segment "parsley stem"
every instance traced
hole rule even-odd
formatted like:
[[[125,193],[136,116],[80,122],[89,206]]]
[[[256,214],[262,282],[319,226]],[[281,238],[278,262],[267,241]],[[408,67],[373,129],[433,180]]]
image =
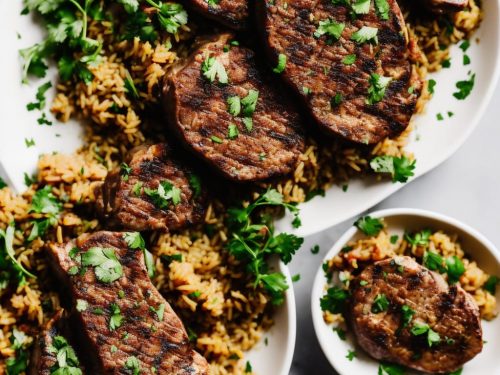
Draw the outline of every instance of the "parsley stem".
[[[160,9],[160,5],[151,0],[145,0],[146,2],[157,9]]]
[[[82,35],[82,39],[86,38],[87,30],[87,9],[89,1],[90,0],[85,0],[85,3],[84,8],[75,0],[69,0],[82,14],[83,18],[82,23],[83,21]]]

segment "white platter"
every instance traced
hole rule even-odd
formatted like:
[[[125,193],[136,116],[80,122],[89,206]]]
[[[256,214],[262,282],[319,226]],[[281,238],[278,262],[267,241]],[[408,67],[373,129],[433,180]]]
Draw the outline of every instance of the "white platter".
[[[383,218],[390,234],[404,235],[405,230],[421,230],[425,228],[436,230],[442,230],[447,233],[457,234],[462,247],[480,268],[493,275],[500,275],[500,252],[492,243],[477,231],[465,224],[444,215],[428,211],[408,208],[400,208],[377,211],[368,215],[377,218]],[[325,293],[326,278],[320,266],[315,278],[311,298],[312,317],[317,338],[324,353],[330,363],[340,375],[351,375],[355,374],[376,375],[378,370],[379,363],[370,357],[359,348],[357,348],[353,336],[348,333],[346,341],[342,341],[329,325],[324,322],[319,300]],[[464,365],[462,375],[493,374],[500,374],[500,363],[497,349],[500,344],[500,317],[489,322],[482,320],[483,338],[486,342],[481,353]],[[350,241],[365,237],[354,225],[344,233],[326,255],[322,263],[332,258]],[[356,349],[357,356],[352,362],[346,358],[347,351]],[[496,299],[500,298],[500,288],[497,289]],[[418,374],[415,372],[404,372],[408,375]]]
[[[499,75],[500,67],[500,53],[499,0],[484,1],[484,19],[480,28],[472,39],[470,48],[467,52],[471,59],[471,64],[467,66],[462,65],[462,51],[455,45],[451,52],[451,67],[431,76],[437,81],[434,97],[428,105],[424,114],[416,117],[416,130],[412,136],[408,149],[414,153],[417,160],[416,177],[420,176],[438,165],[453,154],[466,139],[478,123],[491,97]],[[19,191],[25,190],[23,174],[34,172],[39,153],[56,152],[72,152],[80,143],[81,130],[77,123],[59,124],[55,122],[52,127],[40,126],[36,123],[37,113],[26,111],[26,104],[33,100],[38,86],[54,76],[54,71],[49,77],[29,85],[21,85],[21,68],[18,50],[31,45],[41,39],[42,32],[30,16],[21,16],[22,1],[0,0],[0,29],[3,51],[0,60],[0,77],[3,89],[0,94],[1,131],[0,136],[0,174]],[[303,226],[296,231],[298,235],[310,235],[339,223],[375,205],[405,185],[369,180],[351,182],[346,193],[338,187],[331,187],[324,198],[318,197],[300,206]],[[477,75],[473,93],[465,100],[459,101],[452,96],[457,81],[466,79],[469,69]],[[291,230],[289,217],[276,223],[279,230]],[[445,113],[451,110],[455,116],[437,122],[436,113]],[[35,140],[36,146],[27,149],[24,138]]]

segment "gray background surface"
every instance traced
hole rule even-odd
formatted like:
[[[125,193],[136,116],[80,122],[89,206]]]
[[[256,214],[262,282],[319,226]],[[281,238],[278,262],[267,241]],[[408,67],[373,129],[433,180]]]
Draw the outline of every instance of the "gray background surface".
[[[387,208],[406,207],[426,209],[449,215],[470,225],[481,232],[500,248],[500,89],[498,85],[493,99],[477,128],[463,146],[449,159],[435,169],[404,187],[392,196],[369,211]],[[314,277],[326,252],[332,247],[337,238],[351,225],[353,220],[349,220],[319,234],[306,238],[304,246],[291,263],[290,268],[292,275],[300,273],[302,279],[294,284],[297,309],[297,337],[291,375],[312,375],[335,374],[322,352],[315,335],[311,317],[310,295]],[[319,243],[321,250],[319,254],[313,255],[308,249]]]

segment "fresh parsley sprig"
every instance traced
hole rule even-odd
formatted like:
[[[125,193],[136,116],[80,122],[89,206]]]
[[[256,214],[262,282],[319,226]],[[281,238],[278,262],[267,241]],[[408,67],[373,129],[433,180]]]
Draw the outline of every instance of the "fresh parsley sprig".
[[[43,216],[34,220],[32,229],[28,238],[28,242],[32,242],[35,238],[43,236],[47,231],[49,227],[57,225],[59,215],[62,209],[62,204],[52,192],[52,186],[47,185],[41,189],[37,190],[33,196],[31,206],[29,212]]]
[[[232,208],[228,210],[228,222],[230,230],[230,239],[227,247],[230,253],[240,260],[246,263],[248,269],[255,277],[254,286],[262,285],[271,295],[272,303],[277,305],[282,303],[284,299],[283,293],[289,288],[285,276],[280,272],[270,273],[266,261],[267,257],[274,254],[279,256],[284,263],[289,263],[295,253],[301,246],[303,242],[303,238],[287,233],[274,234],[274,228],[269,217],[265,215],[255,215],[255,209],[273,206],[286,208],[298,218],[298,207],[284,202],[282,194],[273,189],[269,189],[254,202],[246,207],[238,208]]]
[[[25,0],[23,14],[33,12],[39,15],[47,28],[49,34],[43,41],[20,51],[20,55],[23,59],[23,82],[27,82],[28,75],[32,74],[37,77],[44,77],[48,68],[48,60],[55,56],[57,60],[61,79],[66,80],[75,75],[87,83],[91,81],[93,76],[87,68],[87,64],[96,61],[102,48],[102,42],[88,37],[88,24],[90,18],[94,19],[99,18],[102,13],[100,5],[92,0],[69,0],[49,1]]]
[[[391,175],[393,182],[397,182],[404,183],[408,181],[408,179],[414,175],[414,170],[416,166],[416,160],[412,160],[405,156],[398,157],[387,155],[383,155],[373,158],[370,162],[370,168],[377,173],[387,173]]]
[[[13,245],[15,228],[14,224],[10,224],[5,230],[0,229],[0,268],[2,271],[0,274],[0,290],[6,288],[10,280],[17,280],[18,285],[23,285],[26,281],[26,277],[35,278],[37,277],[27,270],[17,259],[15,255],[15,251]]]

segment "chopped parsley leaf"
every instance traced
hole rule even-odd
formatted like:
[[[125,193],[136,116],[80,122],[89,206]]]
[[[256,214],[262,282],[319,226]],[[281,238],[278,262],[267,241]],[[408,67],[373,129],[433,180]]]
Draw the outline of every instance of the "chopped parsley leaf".
[[[125,367],[130,370],[132,370],[133,375],[139,375],[141,370],[140,363],[138,359],[134,356],[129,356],[131,357],[128,357],[125,363]]]
[[[229,124],[228,129],[228,139],[234,139],[238,137],[239,133],[237,126],[234,124]]]
[[[432,330],[428,324],[424,323],[420,323],[416,322],[410,331],[414,336],[419,336],[425,334],[427,334],[427,342],[429,347],[431,347],[435,344],[438,344],[440,341],[440,335],[436,332]]]
[[[378,375],[405,375],[405,370],[402,366],[395,364],[384,363],[380,363],[378,370]]]
[[[343,341],[347,340],[346,339],[346,331],[343,329],[339,327],[335,327],[334,329],[333,327],[333,331],[337,333],[338,337]]]
[[[340,93],[336,93],[332,98],[330,102],[332,107],[336,107],[340,105],[342,103],[343,99],[342,95]]]
[[[318,254],[320,251],[320,246],[316,244],[316,245],[313,246],[310,250],[312,254]]]
[[[429,269],[430,270],[434,271],[438,271],[442,273],[446,272],[446,268],[444,260],[441,255],[433,251],[425,251],[423,257],[423,265]]]
[[[320,300],[320,306],[323,311],[328,311],[334,314],[337,314],[343,312],[346,306],[347,301],[349,296],[349,292],[337,286],[332,287],[328,288],[327,292]]]
[[[433,79],[429,79],[428,81],[428,85],[427,87],[428,91],[430,94],[434,94],[434,89],[436,85],[436,81]]]
[[[127,163],[123,162],[120,165],[120,175],[121,175],[123,180],[126,181],[128,181],[129,176],[132,171],[132,169]]]
[[[389,4],[387,0],[375,0],[375,7],[378,17],[383,20],[388,20],[389,18],[390,9]]]
[[[431,234],[432,236],[432,231],[427,229],[422,230],[422,231],[414,233],[414,235],[408,234],[410,233],[405,234],[405,239],[413,246],[421,246],[426,247],[429,245],[429,241]]]
[[[407,305],[403,305],[402,307],[401,305],[402,320],[402,324],[401,324],[403,328],[408,326],[412,319],[414,314],[416,312]]]
[[[110,308],[111,314],[109,322],[109,329],[111,330],[115,330],[121,326],[123,322],[124,318],[119,307],[116,303],[111,303]]]
[[[354,64],[357,58],[356,54],[349,54],[342,59],[342,63],[346,65],[350,65]]]
[[[150,306],[150,311],[154,312],[160,322],[163,321],[164,313],[166,305],[163,303],[162,303],[155,309],[154,307]]]
[[[409,160],[404,154],[401,158],[387,155],[379,156],[372,159],[370,163],[370,167],[377,173],[387,173],[391,174],[393,182],[398,182],[405,183],[408,179],[414,175],[413,171],[415,168],[416,160]]]
[[[462,261],[455,255],[454,256],[448,257],[446,260],[447,271],[448,277],[448,282],[452,284],[453,284],[459,281],[460,276],[462,276],[465,272],[465,267]]]
[[[466,66],[464,65],[469,65],[471,62],[471,60],[469,56],[465,54],[463,56],[463,65]]]
[[[466,52],[470,46],[470,41],[468,40],[463,40],[459,46],[460,49],[464,52]]]
[[[498,277],[493,275],[491,276],[490,276],[483,286],[484,289],[492,295],[495,296],[496,294],[496,288],[500,281]]]
[[[475,80],[475,74],[472,74],[468,80],[459,81],[455,84],[458,90],[457,92],[453,93],[453,96],[459,100],[463,100],[469,96],[474,86]]]
[[[354,13],[359,15],[360,14],[366,14],[369,12],[371,0],[355,0],[351,5],[351,7]]]
[[[325,34],[330,40],[338,40],[340,37],[345,27],[345,23],[338,23],[330,19],[326,19],[319,22],[319,25],[313,35],[315,38],[319,38]],[[370,0],[357,0],[360,1],[368,1],[368,5]]]
[[[389,306],[389,302],[385,294],[377,294],[376,298],[375,298],[371,308],[372,313],[378,313],[382,312],[387,311],[387,310]]]
[[[355,32],[351,35],[351,40],[353,40],[359,44],[367,42],[372,42],[376,44],[378,44],[378,40],[377,36],[378,32],[378,29],[373,27],[363,26],[362,28]]]
[[[83,373],[79,367],[79,361],[74,350],[64,337],[60,336],[55,336],[51,344],[47,349],[50,353],[54,354],[57,360],[53,367],[51,367],[51,374],[57,374],[80,375]]]
[[[349,361],[353,361],[353,359],[357,357],[357,353],[354,351],[349,349],[347,354],[346,357]]]
[[[144,188],[144,192],[152,201],[155,206],[160,209],[167,209],[171,203],[175,206],[181,202],[181,190],[168,180],[163,180],[165,181],[161,181],[156,189]]]
[[[244,117],[252,117],[253,113],[255,112],[258,99],[259,95],[259,91],[250,89],[245,98],[241,99],[242,111],[243,118]]]
[[[216,78],[217,78],[220,84],[228,84],[228,76],[224,65],[217,60],[216,57],[207,57],[202,64],[201,69],[203,76],[211,82],[215,82]]]
[[[240,97],[236,95],[235,96],[231,96],[227,98],[228,111],[231,115],[236,117],[240,114],[241,110],[241,104]]]
[[[370,217],[371,216],[365,216],[360,218],[354,223],[354,227],[355,226],[365,234],[369,236],[376,236],[384,227],[384,226],[383,222],[379,219]]]
[[[123,269],[115,253],[114,249],[97,247],[93,247],[81,254],[81,261],[83,267],[93,266],[96,277],[99,281],[106,283],[110,283],[119,279],[123,274]]]
[[[27,111],[31,111],[36,109],[41,110],[45,107],[46,101],[45,95],[48,90],[52,87],[52,85],[50,81],[48,81],[40,86],[37,90],[36,97],[37,101],[36,102],[28,103],[27,106]]]
[[[301,278],[300,274],[295,274],[297,275],[292,276],[292,282],[298,282]]]
[[[282,73],[285,69],[286,67],[287,59],[286,55],[282,54],[280,54],[279,53],[277,66],[273,69],[273,72],[278,74]]]
[[[223,142],[224,141],[220,138],[216,136],[211,136],[210,139],[215,143],[222,144]]]
[[[252,369],[251,363],[248,360],[245,365],[245,367],[244,372],[247,373],[252,373],[253,370]]]
[[[389,84],[392,80],[392,77],[387,77],[381,76],[373,72],[368,80],[370,85],[368,89],[368,98],[366,99],[366,103],[372,105],[379,102],[384,98],[386,90]]]

